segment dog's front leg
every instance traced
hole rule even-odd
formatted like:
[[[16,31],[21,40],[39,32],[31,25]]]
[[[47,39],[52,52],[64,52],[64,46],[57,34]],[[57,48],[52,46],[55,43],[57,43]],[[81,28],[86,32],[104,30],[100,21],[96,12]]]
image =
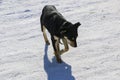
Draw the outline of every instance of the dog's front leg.
[[[59,39],[57,39],[53,37],[51,38],[54,50],[54,52],[57,62],[60,63],[62,62],[60,55],[59,43]]]
[[[61,55],[69,50],[69,47],[66,39],[64,37],[62,40],[65,48],[60,51],[60,53]]]
[[[43,33],[44,39],[47,45],[50,45],[50,43],[47,37],[47,35],[45,31],[46,29],[44,25],[43,28]]]

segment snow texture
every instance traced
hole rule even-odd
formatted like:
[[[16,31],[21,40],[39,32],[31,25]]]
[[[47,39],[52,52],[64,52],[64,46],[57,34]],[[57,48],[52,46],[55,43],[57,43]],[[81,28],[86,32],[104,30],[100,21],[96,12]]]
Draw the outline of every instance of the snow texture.
[[[0,0],[0,80],[120,80],[120,0]],[[78,31],[79,35],[77,40],[78,46],[79,47],[75,48],[70,47],[70,50],[61,56],[63,61],[65,61],[61,64],[58,64],[55,59],[53,52],[52,44],[48,47],[45,43],[42,34],[40,24],[40,17],[42,9],[45,5],[55,5],[59,12],[61,12],[67,20],[73,23],[77,22],[81,22],[82,25],[80,26]],[[49,36],[49,41],[50,39],[49,33],[46,34]]]

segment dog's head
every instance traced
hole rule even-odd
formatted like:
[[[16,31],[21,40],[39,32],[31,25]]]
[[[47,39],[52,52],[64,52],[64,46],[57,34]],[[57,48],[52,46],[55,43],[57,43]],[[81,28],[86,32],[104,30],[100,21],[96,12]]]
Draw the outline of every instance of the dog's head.
[[[68,43],[73,47],[77,47],[77,43],[76,40],[78,36],[78,28],[81,24],[78,22],[74,24],[72,24],[68,22],[64,24],[61,29],[60,32],[64,37],[65,38],[66,38]]]

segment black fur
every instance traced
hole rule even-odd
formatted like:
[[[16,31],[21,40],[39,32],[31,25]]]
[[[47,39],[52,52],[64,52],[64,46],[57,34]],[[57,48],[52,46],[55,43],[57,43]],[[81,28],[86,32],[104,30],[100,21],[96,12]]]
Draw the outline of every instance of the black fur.
[[[50,5],[48,7],[48,5],[44,7],[42,12],[41,19],[41,24],[45,26],[50,33],[51,35],[55,35],[59,37],[63,36],[59,33],[59,32],[61,25],[66,21],[63,17],[56,9],[54,6]]]

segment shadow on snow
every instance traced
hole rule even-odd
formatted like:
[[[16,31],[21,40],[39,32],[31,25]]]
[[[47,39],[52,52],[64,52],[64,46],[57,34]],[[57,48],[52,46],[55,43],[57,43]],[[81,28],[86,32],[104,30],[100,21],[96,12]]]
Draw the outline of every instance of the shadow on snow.
[[[48,80],[75,80],[75,79],[72,75],[71,66],[67,64],[64,62],[60,64],[57,63],[55,57],[53,57],[52,62],[49,61],[48,56],[48,45],[45,45],[44,54],[45,52],[44,59],[44,70],[46,71],[48,78]]]

